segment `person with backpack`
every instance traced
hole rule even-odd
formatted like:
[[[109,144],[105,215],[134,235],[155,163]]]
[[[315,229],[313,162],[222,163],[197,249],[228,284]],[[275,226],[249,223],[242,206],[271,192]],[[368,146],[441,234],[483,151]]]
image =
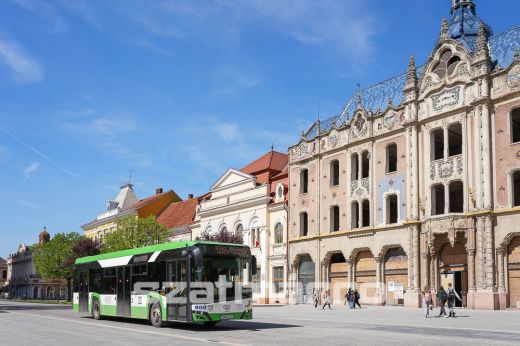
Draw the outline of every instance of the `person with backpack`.
[[[439,317],[445,316],[443,317],[448,317],[446,313],[445,306],[446,303],[448,299],[448,295],[444,289],[443,286],[440,286],[439,292],[437,294],[437,298],[439,299],[440,303],[440,312]]]
[[[449,316],[446,317],[455,317],[454,307],[455,305],[455,299],[458,299],[459,301],[463,301],[462,300],[456,291],[452,286],[452,283],[449,283],[448,286],[448,294],[447,292],[448,300]]]
[[[353,303],[354,309],[356,305],[358,305],[360,309],[361,307],[361,306],[359,302],[360,298],[360,295],[356,288],[353,293],[354,297],[354,301]]]

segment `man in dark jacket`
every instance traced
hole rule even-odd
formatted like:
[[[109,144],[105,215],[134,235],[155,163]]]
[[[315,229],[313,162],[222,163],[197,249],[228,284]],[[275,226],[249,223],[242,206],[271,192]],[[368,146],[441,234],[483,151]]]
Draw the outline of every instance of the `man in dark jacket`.
[[[440,286],[440,288],[437,294],[437,298],[439,299],[440,303],[440,312],[439,317],[445,316],[443,317],[448,317],[446,313],[445,306],[446,303],[448,299],[448,295],[444,289],[443,286]]]

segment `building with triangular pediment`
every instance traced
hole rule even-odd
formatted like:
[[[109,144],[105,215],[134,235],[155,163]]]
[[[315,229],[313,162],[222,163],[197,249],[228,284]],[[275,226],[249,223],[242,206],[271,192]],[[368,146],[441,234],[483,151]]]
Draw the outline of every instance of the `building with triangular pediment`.
[[[411,56],[405,73],[354,93],[339,115],[313,124],[289,150],[289,230],[290,296],[293,302],[309,302],[315,288],[330,289],[335,302],[341,302],[348,287],[360,289],[362,303],[419,306],[424,287],[434,292],[451,282],[463,299],[459,304],[472,308],[497,309],[520,306],[520,146],[520,25],[502,33],[496,33],[478,16],[476,0],[452,0],[449,17],[442,20],[440,34],[428,60],[420,67]]]
[[[211,187],[206,198],[200,201],[194,222],[191,226],[192,238],[196,239],[202,232],[212,233],[224,230],[242,235],[245,244],[250,245],[252,254],[257,257],[257,274],[253,276],[253,300],[258,303],[286,303],[286,293],[285,285],[287,269],[287,241],[286,237],[287,223],[287,217],[286,198],[288,189],[287,182],[287,155],[271,150],[240,170],[229,168]]]

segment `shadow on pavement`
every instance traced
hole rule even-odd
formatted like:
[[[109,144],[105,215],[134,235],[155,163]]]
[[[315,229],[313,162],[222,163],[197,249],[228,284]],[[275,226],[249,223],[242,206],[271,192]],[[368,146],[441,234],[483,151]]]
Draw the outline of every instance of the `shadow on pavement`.
[[[229,321],[221,322],[214,326],[207,326],[200,324],[176,322],[168,322],[165,328],[179,329],[184,330],[193,331],[208,332],[223,331],[242,330],[257,331],[269,329],[298,328],[302,327],[304,326],[298,325],[275,323],[257,322],[253,321]],[[151,325],[147,320],[134,319],[119,317],[103,317],[103,320],[114,321],[139,325]],[[82,316],[82,318],[89,319],[93,319],[89,316]]]
[[[4,304],[0,303],[0,310],[7,311],[15,311],[46,310],[72,310],[72,305],[56,304],[38,304],[34,303],[20,304]]]

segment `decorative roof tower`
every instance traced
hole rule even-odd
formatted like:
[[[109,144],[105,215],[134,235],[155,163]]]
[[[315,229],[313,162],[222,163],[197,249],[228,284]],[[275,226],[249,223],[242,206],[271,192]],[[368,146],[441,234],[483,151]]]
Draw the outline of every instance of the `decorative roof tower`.
[[[471,36],[472,37],[477,37],[479,33],[480,25],[483,24],[486,35],[488,38],[493,35],[491,28],[478,17],[476,13],[476,6],[472,0],[452,0],[451,17],[449,21],[449,35],[454,39]]]
[[[47,243],[50,239],[50,234],[47,232],[46,227],[45,225],[43,230],[39,235],[39,244],[43,244]]]

